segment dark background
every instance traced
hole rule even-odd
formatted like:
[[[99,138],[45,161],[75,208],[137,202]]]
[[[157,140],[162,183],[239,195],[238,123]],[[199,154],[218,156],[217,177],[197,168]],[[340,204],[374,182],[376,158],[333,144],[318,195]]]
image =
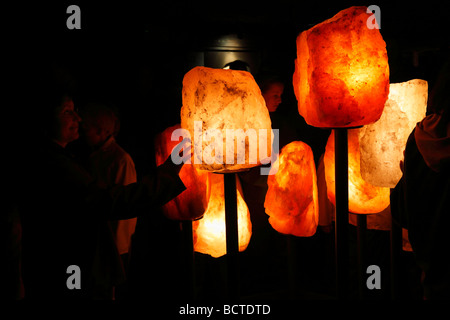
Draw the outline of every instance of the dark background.
[[[280,111],[302,125],[291,83],[296,55],[295,39],[300,32],[333,16],[340,11],[354,5],[378,5],[381,10],[381,33],[386,42],[389,61],[391,82],[401,82],[416,78],[427,80],[431,91],[442,62],[449,54],[450,41],[448,15],[444,2],[407,2],[377,1],[369,2],[279,0],[275,1],[166,1],[158,2],[100,2],[86,1],[47,3],[41,1],[32,4],[22,3],[3,7],[4,24],[3,33],[4,69],[8,71],[3,98],[3,126],[7,143],[3,157],[9,160],[5,180],[7,185],[26,182],[17,180],[17,171],[34,158],[28,148],[42,132],[40,117],[45,106],[45,99],[55,83],[64,86],[73,94],[76,105],[82,105],[88,101],[97,100],[113,103],[120,113],[122,126],[118,141],[133,157],[140,177],[153,169],[153,141],[155,134],[180,121],[182,79],[185,73],[195,66],[202,54],[230,50],[253,53],[252,62],[258,72],[275,72],[281,75],[287,84]],[[77,4],[81,10],[81,30],[67,30],[67,6]],[[241,45],[233,48],[223,46],[219,40],[231,35]]]

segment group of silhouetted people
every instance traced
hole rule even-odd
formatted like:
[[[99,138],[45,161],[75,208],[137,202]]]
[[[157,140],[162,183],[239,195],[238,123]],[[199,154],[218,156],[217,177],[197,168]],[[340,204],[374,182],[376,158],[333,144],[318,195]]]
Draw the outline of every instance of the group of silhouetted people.
[[[169,158],[154,174],[137,179],[133,161],[128,153],[114,141],[120,124],[114,110],[100,103],[87,104],[81,111],[77,109],[72,98],[66,92],[55,90],[44,103],[45,109],[41,110],[44,117],[44,136],[32,147],[33,157],[24,170],[27,181],[19,190],[18,207],[22,231],[21,248],[22,252],[21,271],[25,298],[34,299],[82,298],[95,299],[114,299],[116,290],[126,281],[126,271],[131,239],[136,223],[136,217],[154,212],[154,208],[170,200],[185,189],[178,175],[183,163],[176,165]],[[85,157],[73,154],[67,146],[79,139],[81,130],[88,151]],[[70,287],[67,282],[71,275],[68,270],[70,266],[77,266],[79,270],[79,288]],[[179,145],[189,148],[189,142],[183,141]],[[154,216],[156,220],[164,217]]]

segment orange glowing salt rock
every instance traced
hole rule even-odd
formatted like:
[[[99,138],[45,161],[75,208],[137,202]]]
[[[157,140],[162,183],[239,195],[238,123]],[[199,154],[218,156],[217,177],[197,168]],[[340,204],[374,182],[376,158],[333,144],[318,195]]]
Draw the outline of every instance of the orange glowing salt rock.
[[[172,200],[162,206],[164,214],[169,218],[175,220],[194,220],[200,218],[206,210],[209,196],[209,189],[208,176],[207,172],[198,171],[192,164],[185,163],[179,172],[179,176],[186,188],[185,190]],[[155,138],[155,153],[156,163],[159,167],[169,157],[173,149],[180,141],[171,141],[172,132],[180,128],[179,124],[166,129]]]
[[[349,196],[349,211],[353,213],[366,214],[377,213],[382,211],[390,205],[390,188],[373,186],[362,179],[360,171],[359,129],[348,129],[348,176],[349,186],[348,190]],[[335,195],[335,165],[334,130],[328,139],[324,155],[325,175],[328,199],[336,206]]]
[[[216,258],[220,257],[226,254],[226,234],[225,211],[224,184],[224,178],[222,174],[207,173],[210,175],[211,189],[211,195],[208,203],[208,207],[202,218],[193,222],[194,251],[202,253],[208,254]],[[252,233],[252,226],[250,218],[250,213],[242,195],[242,189],[240,185],[239,180],[236,175],[238,216],[238,235],[239,251],[244,251],[249,244]]]
[[[300,141],[294,141],[283,147],[275,163],[273,168],[278,170],[275,175],[268,175],[268,190],[266,196],[264,205],[267,213],[270,217],[269,222],[275,230],[281,233],[305,237],[311,236],[315,234],[318,223],[319,214],[318,209],[318,197],[316,172],[313,153],[310,147],[306,144]]]
[[[265,102],[260,90],[253,77],[249,72],[244,71],[196,67],[186,73],[183,80],[181,118],[181,127],[189,131],[194,152],[194,164],[198,169],[216,172],[234,172],[257,166],[270,158],[272,142],[271,121]]]
[[[352,7],[338,13],[333,17],[301,33],[297,38],[297,56],[293,78],[294,91],[298,102],[298,110],[308,124],[317,127],[333,127],[337,128],[352,127],[373,123],[380,118],[389,92],[389,70],[386,44],[377,28],[368,29],[367,24],[370,14],[366,14],[367,7]]]

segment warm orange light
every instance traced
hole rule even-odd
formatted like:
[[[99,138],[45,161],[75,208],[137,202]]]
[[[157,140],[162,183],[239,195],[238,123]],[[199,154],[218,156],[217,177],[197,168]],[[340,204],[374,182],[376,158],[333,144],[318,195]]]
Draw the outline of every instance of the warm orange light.
[[[194,251],[207,254],[217,258],[227,254],[226,245],[225,203],[224,192],[224,175],[208,173],[210,175],[211,189],[211,195],[209,199],[208,206],[206,211],[201,219],[193,222]],[[242,190],[236,175],[238,216],[238,223],[239,251],[244,251],[249,244],[252,233],[252,225],[250,219],[250,213],[242,195]]]
[[[390,203],[390,188],[380,187],[376,187],[364,181],[361,176],[360,169],[359,133],[359,129],[348,129],[348,173],[349,187],[348,191],[349,195],[349,211],[353,213],[367,214],[380,212],[386,208]],[[336,206],[335,195],[335,159],[334,136],[334,130],[330,136],[327,142],[324,158],[326,184],[328,199]]]
[[[163,206],[162,209],[167,217],[174,220],[194,220],[200,218],[206,210],[209,196],[208,173],[198,170],[191,164],[184,164],[179,173],[179,176],[186,188],[183,192]],[[155,151],[156,163],[159,167],[169,157],[173,149],[179,141],[171,141],[172,132],[180,127],[180,125],[176,125],[166,129],[155,138]]]
[[[268,160],[271,155],[272,138],[270,117],[260,90],[253,77],[249,72],[243,71],[195,67],[186,74],[183,80],[181,118],[181,127],[189,131],[194,151],[194,164],[198,169],[216,172],[232,172],[260,165],[262,161]]]
[[[377,28],[369,29],[366,25],[370,15],[366,13],[367,7],[352,7],[338,13],[333,17],[301,33],[297,38],[297,56],[293,81],[294,91],[298,101],[298,110],[308,124],[318,127],[353,127],[372,123],[380,119],[389,91],[389,71],[388,60],[385,42]]]
[[[377,122],[363,127],[360,131],[361,174],[365,181],[375,186],[394,188],[403,175],[399,165],[401,160],[403,160],[403,153],[409,136],[417,124],[426,116],[428,95],[428,84],[426,80],[414,79],[409,81],[401,83],[391,83],[389,97],[386,103],[382,116]]]
[[[270,217],[269,222],[275,230],[281,233],[305,237],[311,236],[315,234],[318,223],[318,201],[317,180],[313,154],[311,148],[306,144],[300,141],[294,141],[283,147],[273,167],[278,170],[275,175],[269,175],[268,180],[268,190],[266,196],[264,205],[267,213]]]

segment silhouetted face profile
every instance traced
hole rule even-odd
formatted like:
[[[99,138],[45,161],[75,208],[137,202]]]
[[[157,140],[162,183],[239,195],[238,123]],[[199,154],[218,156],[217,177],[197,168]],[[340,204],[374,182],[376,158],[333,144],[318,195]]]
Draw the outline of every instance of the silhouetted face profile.
[[[104,127],[100,126],[91,119],[88,118],[83,120],[82,127],[84,135],[84,138],[87,144],[92,147],[100,146],[102,144],[111,136],[112,132],[112,130],[106,130]]]
[[[266,91],[262,93],[266,103],[266,107],[268,108],[269,112],[275,112],[282,101],[281,97],[283,93],[284,89],[284,85],[280,83],[272,83]]]
[[[55,120],[56,129],[54,138],[61,146],[65,147],[68,143],[73,141],[79,138],[79,123],[81,119],[75,110],[73,101],[69,98],[64,98],[60,107],[56,109],[57,114]]]
[[[115,132],[117,128],[118,119],[116,115],[111,109],[104,105],[95,103],[91,103],[84,107],[82,112],[83,120],[81,127],[83,131],[83,135],[85,140],[89,146],[94,147],[98,147],[106,142]]]

